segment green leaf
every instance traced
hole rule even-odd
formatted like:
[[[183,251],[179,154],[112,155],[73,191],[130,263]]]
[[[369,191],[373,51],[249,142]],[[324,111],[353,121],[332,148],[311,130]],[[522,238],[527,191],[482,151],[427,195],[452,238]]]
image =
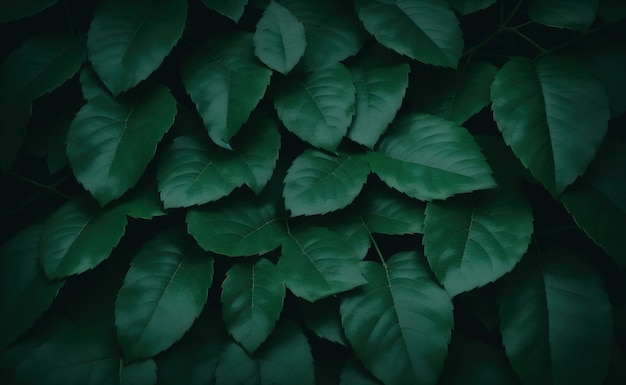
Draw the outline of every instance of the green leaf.
[[[223,351],[216,374],[216,385],[254,384],[265,385],[273,384],[278,385],[291,385],[295,383],[306,385],[314,385],[315,381],[313,359],[307,339],[297,325],[290,321],[281,321],[266,343],[251,357],[241,346],[233,342],[227,345]]]
[[[137,219],[145,219],[149,220],[155,217],[165,215],[162,203],[159,198],[159,197],[155,182],[151,181],[147,183],[141,183],[122,198],[118,205],[115,206],[115,210],[121,210],[127,216]]]
[[[367,228],[369,232],[390,235],[399,235],[421,233],[423,232],[424,220],[425,216],[424,212],[426,205],[425,203],[407,196],[385,187],[375,189],[366,187],[366,188],[360,199],[357,207],[361,219]]]
[[[558,56],[547,56],[536,62],[521,57],[513,58],[499,70],[493,83],[491,92],[493,115],[505,141],[524,165],[553,195],[558,195],[579,176],[583,174],[599,147],[607,131],[607,122],[609,118],[609,102],[601,83],[580,63],[574,59]]]
[[[128,90],[147,78],[152,72],[158,68],[182,35],[187,13],[187,0],[137,0],[133,1],[117,0],[111,0],[98,3],[89,28],[87,44],[89,58],[95,71],[114,96]]]
[[[394,118],[400,108],[408,86],[408,76],[410,69],[407,63],[380,59],[389,53],[379,50],[349,67],[356,90],[356,103],[354,119],[348,133],[348,137],[356,142],[372,148]]]
[[[168,348],[184,335],[201,312],[207,300],[208,292],[213,276],[213,259],[208,256],[181,233],[172,231],[162,233],[151,241],[143,245],[141,249],[136,255],[119,291],[115,305],[115,319],[118,341],[124,357],[128,362],[150,357]]]
[[[425,384],[435,384],[443,367],[453,324],[453,307],[450,297],[432,278],[423,256],[415,252],[402,252],[391,257],[385,266],[369,261],[359,264],[368,283],[343,297],[341,304],[342,321],[346,335],[356,355],[366,368],[384,383],[389,385],[414,383]]]
[[[298,308],[308,328],[319,337],[344,346],[349,346],[344,333],[340,315],[338,298],[335,296],[316,301],[312,303],[307,301],[299,301]]]
[[[34,15],[54,5],[59,0],[30,0],[26,1],[22,0],[3,0],[0,4],[0,23],[4,23],[15,20]]]
[[[282,254],[278,262],[278,267],[284,278],[286,286],[297,296],[311,302],[342,292],[352,289],[366,283],[356,263],[359,259],[354,250],[343,239],[341,235],[325,228],[317,227],[310,227],[293,233],[282,244]]]
[[[221,299],[223,306],[222,316],[227,329],[236,341],[240,344],[251,354],[264,342],[271,333],[282,311],[285,294],[285,288],[282,277],[275,265],[265,259],[261,258],[255,263],[238,263],[229,269],[222,284],[222,290]]]
[[[256,56],[270,68],[286,75],[298,62],[304,54],[306,46],[306,40],[304,26],[288,9],[272,0],[257,24],[253,39]]]
[[[223,148],[240,129],[264,95],[269,84],[272,71],[260,64],[254,55],[252,34],[236,32],[228,35],[214,36],[192,54],[182,67],[182,79],[186,90],[195,104],[212,140]]]
[[[63,205],[50,216],[45,223],[39,245],[40,263],[49,279],[54,279],[82,273],[95,267],[109,257],[111,253],[124,234],[126,229],[127,221],[125,213],[120,210],[110,209],[102,209],[92,200],[88,198],[77,198]]]
[[[584,258],[566,249],[551,249],[542,252],[542,257],[528,254],[514,271],[499,281],[497,286],[500,305],[502,340],[512,366],[524,384],[600,384],[606,375],[610,361],[613,336],[613,325],[610,302],[601,278]]]
[[[44,226],[34,225],[20,232],[0,246],[0,317],[2,324],[0,331],[0,350],[12,342],[34,325],[37,320],[50,306],[63,285],[64,281],[49,282],[39,265],[38,243]]]
[[[497,69],[491,64],[484,62],[474,61],[462,70],[435,68],[429,68],[422,73],[418,81],[420,85],[420,92],[416,94],[413,104],[413,111],[433,114],[458,123],[462,124],[485,107],[490,104],[490,88],[495,76]]]
[[[413,114],[397,119],[377,146],[375,152],[369,153],[368,158],[372,170],[389,186],[414,198],[425,201],[436,199],[444,199],[456,194],[494,187],[495,183],[491,175],[491,170],[471,135],[462,127],[453,122],[427,114]]]
[[[626,184],[626,144],[618,141],[607,141],[600,151],[586,174],[578,181],[564,192],[559,199],[577,223],[591,239],[603,248],[615,261],[618,266],[626,268]]]
[[[165,86],[150,86],[141,89],[131,95],[117,100],[102,95],[89,100],[76,115],[70,127],[67,137],[67,152],[70,164],[78,181],[103,205],[119,197],[136,184],[156,152],[157,144],[173,123],[176,112],[176,102]]]
[[[84,66],[80,72],[80,81],[82,94],[84,100],[89,100],[98,96],[105,96],[112,97],[112,96],[108,89],[107,89],[91,66]]]
[[[209,8],[214,10],[219,13],[229,18],[235,22],[238,22],[244,12],[245,6],[248,2],[248,0],[202,0],[205,5]]]
[[[533,215],[531,206],[522,197],[504,190],[494,190],[475,194],[468,196],[461,196],[439,202],[429,202],[426,207],[426,215],[423,240],[424,250],[432,270],[451,296],[479,287],[496,280],[511,270],[522,258],[529,246],[533,229]]]
[[[274,101],[278,116],[287,129],[295,134],[303,140],[319,148],[334,152],[347,132],[355,110],[355,90],[349,71],[341,64],[336,64],[323,69],[286,78],[281,83]]]
[[[579,0],[574,2],[567,0],[535,0],[530,4],[529,11],[529,15],[532,20],[538,23],[553,27],[562,28],[566,28],[583,31],[587,30],[595,20],[599,0]]]
[[[75,74],[79,69],[86,56],[83,39],[71,37],[56,33],[49,33],[42,36],[36,36],[27,40],[17,49],[9,54],[0,66],[0,128],[0,167],[3,172],[8,171],[20,151],[26,132],[27,125],[31,110],[31,104],[33,100],[56,89]]]
[[[496,0],[448,0],[451,7],[459,12],[464,15],[465,15],[487,8],[496,3]]]
[[[231,198],[196,209],[188,210],[186,220],[189,232],[203,249],[232,257],[249,256],[267,253],[279,247],[287,234],[284,219],[279,217],[279,208],[276,203],[266,199],[245,200],[238,198]]]
[[[359,17],[368,31],[383,45],[411,58],[427,64],[449,67],[456,67],[462,53],[463,45],[462,33],[455,15],[445,0],[400,0],[396,1],[376,0],[356,0],[356,9]]]
[[[292,216],[323,214],[344,208],[356,198],[367,180],[370,171],[368,165],[360,157],[351,155],[331,155],[315,150],[306,150],[294,160],[284,180],[285,187],[283,193],[286,208],[290,210]]]

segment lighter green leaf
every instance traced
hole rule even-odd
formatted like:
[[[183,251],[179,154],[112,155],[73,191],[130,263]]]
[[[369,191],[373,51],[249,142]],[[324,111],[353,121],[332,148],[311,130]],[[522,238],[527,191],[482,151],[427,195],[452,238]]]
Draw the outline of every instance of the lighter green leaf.
[[[0,4],[0,23],[4,23],[15,20],[34,15],[54,5],[59,0],[3,0]]]
[[[119,197],[136,184],[156,152],[157,144],[173,123],[176,113],[176,102],[167,88],[160,86],[149,86],[141,89],[131,95],[118,100],[105,96],[99,96],[89,100],[81,109],[73,120],[67,135],[67,152],[70,164],[78,181],[103,205]]]
[[[443,368],[453,325],[453,308],[450,296],[433,280],[423,257],[416,252],[405,252],[394,255],[384,267],[378,263],[367,261],[360,264],[368,284],[343,297],[341,304],[342,321],[346,335],[356,355],[365,367],[384,383],[389,385],[414,383],[425,384],[435,384]]]
[[[335,64],[324,69],[287,78],[283,81],[274,101],[278,115],[287,129],[314,146],[334,152],[347,132],[355,110],[355,89],[349,71],[341,64]]]
[[[319,337],[345,346],[349,346],[344,333],[339,310],[339,302],[337,296],[332,296],[313,302],[303,301],[299,301],[298,308],[308,328]]]
[[[383,45],[409,57],[427,64],[449,67],[456,67],[461,55],[463,47],[462,33],[458,20],[445,0],[399,0],[395,1],[377,0],[356,0],[356,7],[358,15],[367,30]]]
[[[57,281],[49,282],[39,264],[38,244],[44,226],[34,225],[20,232],[0,246],[0,325],[0,350],[12,342],[34,325],[36,321],[50,306],[65,281]]]
[[[512,366],[524,384],[574,385],[600,384],[606,375],[611,357],[611,350],[613,339],[613,325],[610,302],[601,278],[587,261],[579,255],[564,249],[542,250],[542,257],[527,255],[517,269],[498,282],[502,337],[504,346]]]
[[[436,199],[444,199],[456,194],[494,187],[495,183],[491,175],[491,170],[471,135],[462,127],[453,122],[435,116],[424,114],[412,114],[397,119],[384,137],[378,144],[375,151],[368,155],[371,169],[389,186],[414,198],[425,201]]]
[[[208,256],[181,233],[171,231],[163,233],[144,245],[136,255],[119,291],[115,305],[115,320],[118,341],[125,359],[131,361],[150,357],[168,348],[184,335],[201,312],[207,300],[208,292],[213,276],[213,259]]]
[[[284,219],[279,217],[279,207],[271,201],[263,199],[249,200],[229,198],[227,200],[208,205],[201,208],[188,210],[186,219],[189,233],[193,236],[201,247],[205,250],[233,257],[248,256],[267,253],[279,247],[287,234]]]
[[[238,22],[244,12],[245,6],[248,2],[248,0],[202,0],[205,5],[209,8],[214,10],[219,13],[229,18],[235,22]]]
[[[587,173],[578,181],[564,192],[559,199],[574,219],[580,228],[609,254],[621,268],[626,266],[626,143],[615,141],[607,141],[598,154]]]
[[[356,263],[360,260],[353,249],[345,242],[340,234],[321,227],[311,227],[293,233],[283,242],[282,254],[278,262],[278,267],[284,278],[286,285],[295,295],[311,302],[342,292],[352,289],[366,283]]]
[[[349,155],[331,155],[315,150],[307,150],[294,160],[284,180],[285,187],[283,193],[286,208],[290,210],[292,216],[323,214],[344,208],[356,198],[364,185],[370,172],[367,163],[357,156]]]
[[[222,316],[226,327],[235,340],[239,343],[251,354],[265,341],[272,331],[282,311],[285,294],[285,287],[281,276],[276,266],[267,260],[262,258],[255,263],[239,263],[229,269],[222,284],[222,290],[221,299],[223,306]]]
[[[251,34],[237,32],[223,36],[214,36],[192,54],[182,67],[182,79],[186,90],[195,104],[212,140],[223,148],[240,129],[263,96],[270,81],[272,71],[262,65],[255,57]]]
[[[558,195],[579,176],[582,175],[595,155],[606,133],[609,116],[609,102],[601,83],[579,62],[565,57],[555,56],[547,56],[536,62],[520,57],[512,59],[499,70],[492,86],[491,94],[494,117],[505,141],[524,165],[554,196]]]
[[[579,0],[575,1],[565,0],[535,0],[530,4],[529,11],[529,15],[532,20],[538,23],[553,27],[566,28],[583,31],[587,30],[595,20],[596,14],[598,7],[598,0]]]
[[[367,187],[361,198],[357,207],[361,219],[367,228],[369,232],[390,235],[397,235],[422,233],[424,224],[424,212],[426,205],[424,202],[417,200],[387,188],[384,187],[375,189]]]
[[[424,250],[432,270],[451,296],[479,287],[496,280],[511,270],[522,258],[529,246],[533,229],[533,215],[531,206],[521,197],[502,189],[474,194],[470,196],[461,196],[439,202],[431,202],[427,204],[423,238]]]
[[[306,42],[304,26],[289,10],[275,1],[271,1],[257,25],[253,39],[256,56],[269,67],[281,73],[286,74],[293,69],[305,52]]]
[[[68,202],[55,211],[46,221],[41,237],[39,245],[40,263],[49,279],[54,279],[82,273],[93,268],[109,257],[112,251],[119,242],[125,231],[127,221],[125,213],[120,210],[110,209],[101,209],[93,200],[80,198]]]
[[[487,8],[496,3],[496,0],[448,0],[451,7],[459,12],[464,15],[468,14]]]
[[[98,4],[89,28],[87,44],[89,58],[95,71],[110,91],[115,95],[128,90],[147,78],[152,72],[158,68],[182,35],[187,13],[187,1],[183,0],[109,0]]]

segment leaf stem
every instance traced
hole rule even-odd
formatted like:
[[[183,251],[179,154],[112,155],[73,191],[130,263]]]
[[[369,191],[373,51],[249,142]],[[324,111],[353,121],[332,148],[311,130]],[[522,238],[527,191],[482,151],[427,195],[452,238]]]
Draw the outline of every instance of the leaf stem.
[[[51,185],[46,185],[41,183],[22,175],[14,173],[11,173],[12,176],[24,182],[40,188],[48,191],[53,194],[63,198],[71,201],[72,197],[56,189],[55,187],[66,178],[60,180]]]
[[[507,28],[507,30],[512,32],[519,36],[520,37],[539,50],[542,56],[548,53],[548,51],[536,42],[518,30],[514,28]]]
[[[370,239],[383,266],[387,266],[380,248],[372,233],[369,228],[361,217],[361,221],[363,225],[367,231]]]

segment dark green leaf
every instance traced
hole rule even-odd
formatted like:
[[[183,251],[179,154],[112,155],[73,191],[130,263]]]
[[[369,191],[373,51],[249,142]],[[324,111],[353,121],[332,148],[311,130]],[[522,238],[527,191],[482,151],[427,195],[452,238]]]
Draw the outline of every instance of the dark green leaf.
[[[356,359],[355,357],[352,357],[347,360],[345,365],[341,373],[341,379],[340,385],[351,385],[355,384],[364,385],[378,385],[381,383],[374,378],[364,369],[362,367]]]
[[[20,19],[26,17],[31,16],[48,8],[55,4],[59,0],[3,0],[0,4],[0,23],[4,23]]]
[[[530,4],[529,11],[529,15],[533,21],[542,24],[553,27],[566,28],[583,31],[588,29],[595,19],[598,6],[598,0],[578,0],[574,2],[567,0],[535,0]]]
[[[365,187],[365,191],[359,201],[358,208],[362,221],[370,232],[391,235],[398,235],[419,233],[423,232],[425,203],[384,187],[375,189]]]
[[[496,3],[496,0],[448,0],[451,7],[459,12],[464,15],[472,13],[486,8]]]
[[[104,96],[113,97],[109,91],[99,78],[91,66],[84,66],[80,73],[81,92],[82,91],[83,99],[88,100],[94,98],[98,96]]]
[[[153,360],[149,359],[144,361],[136,362],[126,366],[120,367],[119,376],[119,385],[155,385],[157,381],[157,366]]]
[[[162,202],[160,201],[155,182],[150,181],[149,183],[141,183],[132,190],[121,199],[118,205],[114,206],[116,210],[120,210],[127,216],[138,219],[145,219],[149,220],[155,217],[165,215]]]
[[[225,16],[229,18],[237,23],[243,14],[246,5],[249,0],[202,0],[204,4],[208,7]]]
[[[339,307],[339,302],[337,296],[332,296],[312,303],[307,301],[300,301],[298,305],[307,327],[319,337],[345,346],[349,346],[345,336],[341,322]]]

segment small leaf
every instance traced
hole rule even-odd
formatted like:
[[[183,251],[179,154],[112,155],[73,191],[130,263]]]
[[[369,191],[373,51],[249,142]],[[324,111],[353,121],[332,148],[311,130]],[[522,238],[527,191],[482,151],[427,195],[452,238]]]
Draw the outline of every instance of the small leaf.
[[[424,114],[412,114],[396,120],[385,136],[378,144],[375,152],[369,153],[368,158],[372,170],[389,186],[414,198],[425,201],[436,199],[444,199],[456,194],[494,187],[495,183],[491,175],[491,170],[471,135],[462,127],[454,123],[435,116]]]
[[[80,79],[82,95],[85,100],[89,100],[94,98],[98,96],[104,96],[113,97],[109,91],[99,78],[93,68],[89,66],[84,66],[80,73]]]
[[[282,274],[288,288],[297,296],[312,302],[356,287],[365,283],[357,264],[359,260],[353,249],[345,243],[342,236],[325,228],[317,227],[311,227],[291,234],[283,243],[282,254],[278,263],[278,267]]]
[[[156,152],[157,144],[173,123],[176,112],[176,102],[167,88],[160,86],[143,88],[125,98],[117,100],[104,96],[100,96],[89,100],[76,115],[70,127],[67,137],[67,152],[71,166],[78,181],[103,205],[119,197],[136,184]]]
[[[202,0],[205,5],[209,8],[214,10],[219,13],[229,18],[237,23],[243,14],[246,5],[249,0]]]
[[[305,30],[302,24],[288,9],[272,0],[259,21],[256,26],[256,30],[253,39],[256,56],[269,67],[283,74],[288,74],[298,62],[304,53],[306,46]]]
[[[133,1],[117,0],[110,0],[98,3],[89,28],[87,44],[89,58],[95,71],[114,96],[128,90],[147,78],[152,72],[158,68],[180,38],[184,29],[187,12],[187,0],[137,0]]]
[[[341,63],[320,70],[286,78],[281,84],[274,101],[280,119],[288,130],[292,132],[302,139],[319,148],[334,152],[347,132],[355,109],[355,89],[349,72]]]
[[[453,324],[453,307],[449,295],[432,279],[424,258],[416,252],[402,252],[391,257],[385,266],[369,261],[359,264],[368,284],[344,296],[341,303],[342,322],[348,339],[356,355],[366,368],[384,383],[389,385],[414,383],[425,384],[435,384],[443,367]]]
[[[34,15],[54,5],[59,0],[30,0],[26,1],[22,0],[5,0],[0,3],[0,23],[5,23]]]
[[[577,60],[556,56],[547,56],[536,62],[520,57],[512,59],[499,70],[491,89],[493,115],[505,141],[524,165],[554,196],[558,195],[579,176],[583,174],[599,147],[606,133],[609,116],[609,102],[601,83]]]
[[[461,14],[465,15],[487,8],[496,3],[496,0],[448,0],[451,7],[456,10]]]
[[[292,216],[323,214],[344,208],[356,198],[366,181],[370,171],[368,165],[357,156],[349,155],[334,156],[315,150],[307,150],[294,160],[288,171],[284,181],[285,185],[283,195],[285,199],[285,207],[290,210]]]
[[[135,257],[119,291],[115,305],[115,320],[118,340],[125,359],[130,362],[150,357],[168,348],[184,335],[201,312],[206,302],[213,275],[213,260],[191,242],[184,234],[172,231],[163,233],[144,245]]]
[[[535,0],[530,4],[529,11],[529,15],[532,20],[538,23],[553,27],[574,29],[575,30],[584,31],[588,29],[595,19],[599,0],[579,0],[574,2],[567,0]]]
[[[601,278],[587,261],[575,253],[562,249],[542,250],[542,256],[527,255],[514,271],[498,282],[502,338],[505,349],[513,368],[524,384],[548,384],[553,385],[568,384],[600,384],[606,376],[610,361],[613,338],[613,325],[610,302]]]
[[[424,212],[426,205],[425,203],[384,187],[376,189],[367,188],[359,201],[358,208],[362,221],[370,232],[389,235],[398,235],[422,233],[424,224]]]
[[[427,64],[450,67],[456,67],[461,55],[463,47],[463,39],[458,20],[446,2],[442,0],[402,0],[398,1],[372,0],[357,0],[355,4],[358,15],[367,30],[383,45],[411,58]]]
[[[532,208],[522,197],[504,190],[482,192],[469,196],[461,196],[439,202],[429,202],[426,208],[426,217],[423,241],[424,251],[432,270],[451,296],[479,287],[496,280],[511,270],[522,258],[529,246],[533,229],[533,219]]]
[[[119,210],[111,209],[102,209],[92,200],[88,198],[79,198],[66,203],[54,212],[45,223],[39,244],[40,262],[48,278],[54,279],[82,273],[95,267],[109,257],[111,253],[124,234],[126,229],[127,221],[125,213]]]
[[[281,276],[276,266],[267,260],[262,258],[255,263],[238,263],[229,269],[223,282],[221,299],[223,306],[222,317],[229,332],[233,337],[240,344],[251,354],[265,341],[272,331],[282,311],[285,294],[285,287]]]
[[[218,37],[213,36],[203,45],[191,55],[182,68],[182,79],[186,90],[195,104],[212,140],[223,148],[240,129],[264,95],[269,84],[272,71],[260,64],[254,55],[252,34],[238,32]]]
[[[319,337],[344,346],[349,346],[343,330],[339,309],[339,302],[337,296],[332,296],[312,303],[307,301],[299,301],[298,307],[305,322],[307,327]]]

